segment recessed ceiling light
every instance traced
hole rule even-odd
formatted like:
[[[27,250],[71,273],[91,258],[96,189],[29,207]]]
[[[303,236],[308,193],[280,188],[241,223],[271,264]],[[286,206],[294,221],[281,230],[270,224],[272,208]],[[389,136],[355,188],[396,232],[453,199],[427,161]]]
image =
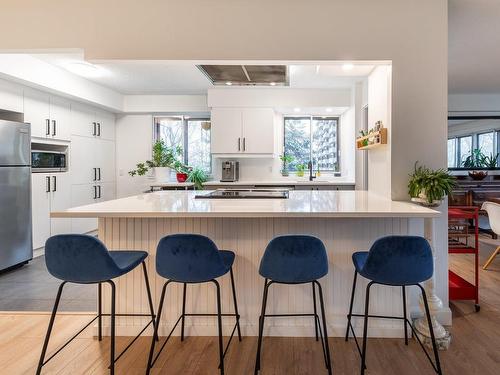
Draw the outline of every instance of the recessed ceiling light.
[[[354,64],[350,63],[345,63],[347,64],[343,64],[342,67],[343,70],[346,71],[352,70],[354,68]]]
[[[331,108],[326,108],[326,112],[331,112],[334,110]]]
[[[65,69],[73,73],[87,78],[98,77],[104,75],[105,71],[100,67],[96,65],[83,61],[76,61],[65,64]]]
[[[270,82],[271,87],[272,86],[276,86],[276,82]]]
[[[301,110],[301,109],[297,107],[293,109],[295,113],[296,112],[300,112]]]
[[[225,84],[229,86],[233,85],[232,84],[232,82],[231,81],[227,81]]]

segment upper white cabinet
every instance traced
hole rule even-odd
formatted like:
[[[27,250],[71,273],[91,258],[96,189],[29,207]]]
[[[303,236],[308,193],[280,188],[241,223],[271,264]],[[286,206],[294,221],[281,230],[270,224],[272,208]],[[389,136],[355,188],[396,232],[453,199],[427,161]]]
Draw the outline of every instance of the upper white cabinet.
[[[94,110],[93,108],[78,104],[74,104],[72,107],[72,130],[71,134],[80,136],[111,140],[115,140],[115,133],[114,116],[104,112]]]
[[[3,80],[0,80],[0,110],[11,111],[21,113],[23,112],[23,87]]]
[[[33,137],[46,138],[69,141],[70,137],[70,103],[61,98],[51,96],[46,93],[35,90],[24,89],[24,121],[31,124],[31,133]]]
[[[211,138],[211,151],[215,154],[240,154],[242,157],[246,155],[250,156],[255,155],[271,155],[275,153],[274,118],[275,120],[274,111],[268,108],[250,108],[246,109],[228,108],[213,108],[211,114],[212,131]]]

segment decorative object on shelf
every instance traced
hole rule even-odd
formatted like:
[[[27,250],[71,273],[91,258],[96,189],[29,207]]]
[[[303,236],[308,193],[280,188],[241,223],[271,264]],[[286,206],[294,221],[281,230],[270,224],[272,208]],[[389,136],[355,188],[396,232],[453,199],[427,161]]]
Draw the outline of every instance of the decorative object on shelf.
[[[280,160],[282,161],[283,165],[282,170],[281,172],[282,176],[286,177],[289,176],[288,165],[289,164],[294,160],[293,156],[284,154],[282,155],[280,155]]]
[[[137,164],[136,169],[129,171],[129,176],[143,176],[151,170],[153,170],[155,177],[158,182],[164,182],[170,180],[170,172],[172,169],[180,172],[186,172],[187,167],[182,164],[178,159],[182,154],[182,148],[178,146],[176,147],[168,147],[163,140],[159,140],[154,143],[153,148],[152,159]]]
[[[377,121],[374,128],[373,128],[368,131],[360,130],[360,136],[356,140],[356,148],[359,150],[365,150],[380,146],[381,145],[387,144],[387,128],[384,128],[381,121]]]
[[[317,164],[317,168],[316,177],[320,177],[321,175],[320,169],[319,162]]]
[[[300,163],[296,165],[296,174],[298,177],[302,177],[304,176],[305,166],[306,168],[305,164],[301,163]]]
[[[418,162],[415,162],[414,171],[410,176],[410,180],[408,185],[411,201],[430,207],[435,207],[440,205],[445,196],[449,195],[456,184],[454,176],[450,175],[445,169],[432,170],[424,166],[418,166]]]
[[[177,172],[176,175],[177,182],[181,183],[186,182],[186,181],[188,178],[188,174],[183,172]]]
[[[207,131],[211,129],[211,122],[209,121],[203,121],[202,123],[201,121],[201,126],[203,130]]]
[[[475,180],[482,180],[487,177],[489,171],[480,169],[491,169],[496,168],[499,156],[498,152],[494,157],[491,153],[488,157],[483,153],[481,149],[477,149],[472,150],[472,153],[463,160],[462,165],[464,168],[471,169],[468,173],[471,178]]]
[[[193,183],[196,190],[203,190],[203,184],[208,180],[208,176],[206,174],[204,170],[198,167],[194,167],[189,171],[187,181]]]

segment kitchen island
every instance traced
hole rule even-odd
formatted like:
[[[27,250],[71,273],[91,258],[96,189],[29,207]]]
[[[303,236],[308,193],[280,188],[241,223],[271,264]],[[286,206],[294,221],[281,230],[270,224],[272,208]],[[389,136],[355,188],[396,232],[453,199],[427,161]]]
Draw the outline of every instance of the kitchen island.
[[[329,260],[329,274],[320,281],[324,290],[327,315],[331,336],[340,336],[344,334],[353,275],[352,252],[368,249],[375,240],[389,234],[425,235],[432,242],[432,221],[441,214],[437,211],[409,203],[395,201],[363,191],[289,191],[289,199],[197,199],[194,195],[208,192],[182,191],[159,191],[70,209],[53,213],[52,217],[97,218],[99,238],[112,250],[134,249],[148,251],[147,265],[156,309],[164,280],[155,273],[155,254],[158,241],[163,236],[176,233],[198,233],[210,237],[220,249],[230,249],[236,253],[234,270],[243,335],[256,335],[264,280],[258,274],[259,263],[266,246],[273,237],[282,234],[309,234],[317,236],[326,244]],[[269,313],[295,313],[312,311],[312,296],[310,284],[291,287],[276,285],[270,288]],[[148,312],[148,307],[141,269],[136,270],[117,280],[117,313]],[[314,336],[313,319],[301,318],[270,319],[266,335],[285,336]],[[187,311],[191,313],[216,312],[215,290],[212,284],[188,285]],[[400,315],[403,309],[400,288],[374,288],[371,308],[373,314]],[[169,288],[163,311],[160,332],[165,335],[181,313],[182,288],[180,284]],[[187,335],[216,335],[217,323],[215,317],[188,318],[186,325]],[[380,337],[403,337],[403,328],[400,322],[371,319],[370,335]],[[139,318],[119,318],[117,322],[117,335],[134,335],[144,322]],[[223,310],[228,312],[233,310],[229,277],[223,277],[221,281]],[[362,312],[365,280],[361,280],[354,308]],[[415,292],[408,295],[410,311],[418,312],[418,298]],[[231,319],[224,319],[226,335],[234,323]],[[103,306],[109,310],[109,298],[105,293]],[[356,322],[356,328],[361,327],[361,322]]]

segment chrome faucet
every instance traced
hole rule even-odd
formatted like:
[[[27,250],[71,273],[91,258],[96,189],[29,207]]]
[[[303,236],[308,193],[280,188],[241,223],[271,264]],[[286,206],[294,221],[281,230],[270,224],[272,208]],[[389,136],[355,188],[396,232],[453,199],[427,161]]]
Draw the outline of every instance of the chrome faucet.
[[[308,162],[309,176],[309,181],[314,181],[312,180],[316,178],[316,176],[313,176],[313,165],[312,161],[310,161]]]

